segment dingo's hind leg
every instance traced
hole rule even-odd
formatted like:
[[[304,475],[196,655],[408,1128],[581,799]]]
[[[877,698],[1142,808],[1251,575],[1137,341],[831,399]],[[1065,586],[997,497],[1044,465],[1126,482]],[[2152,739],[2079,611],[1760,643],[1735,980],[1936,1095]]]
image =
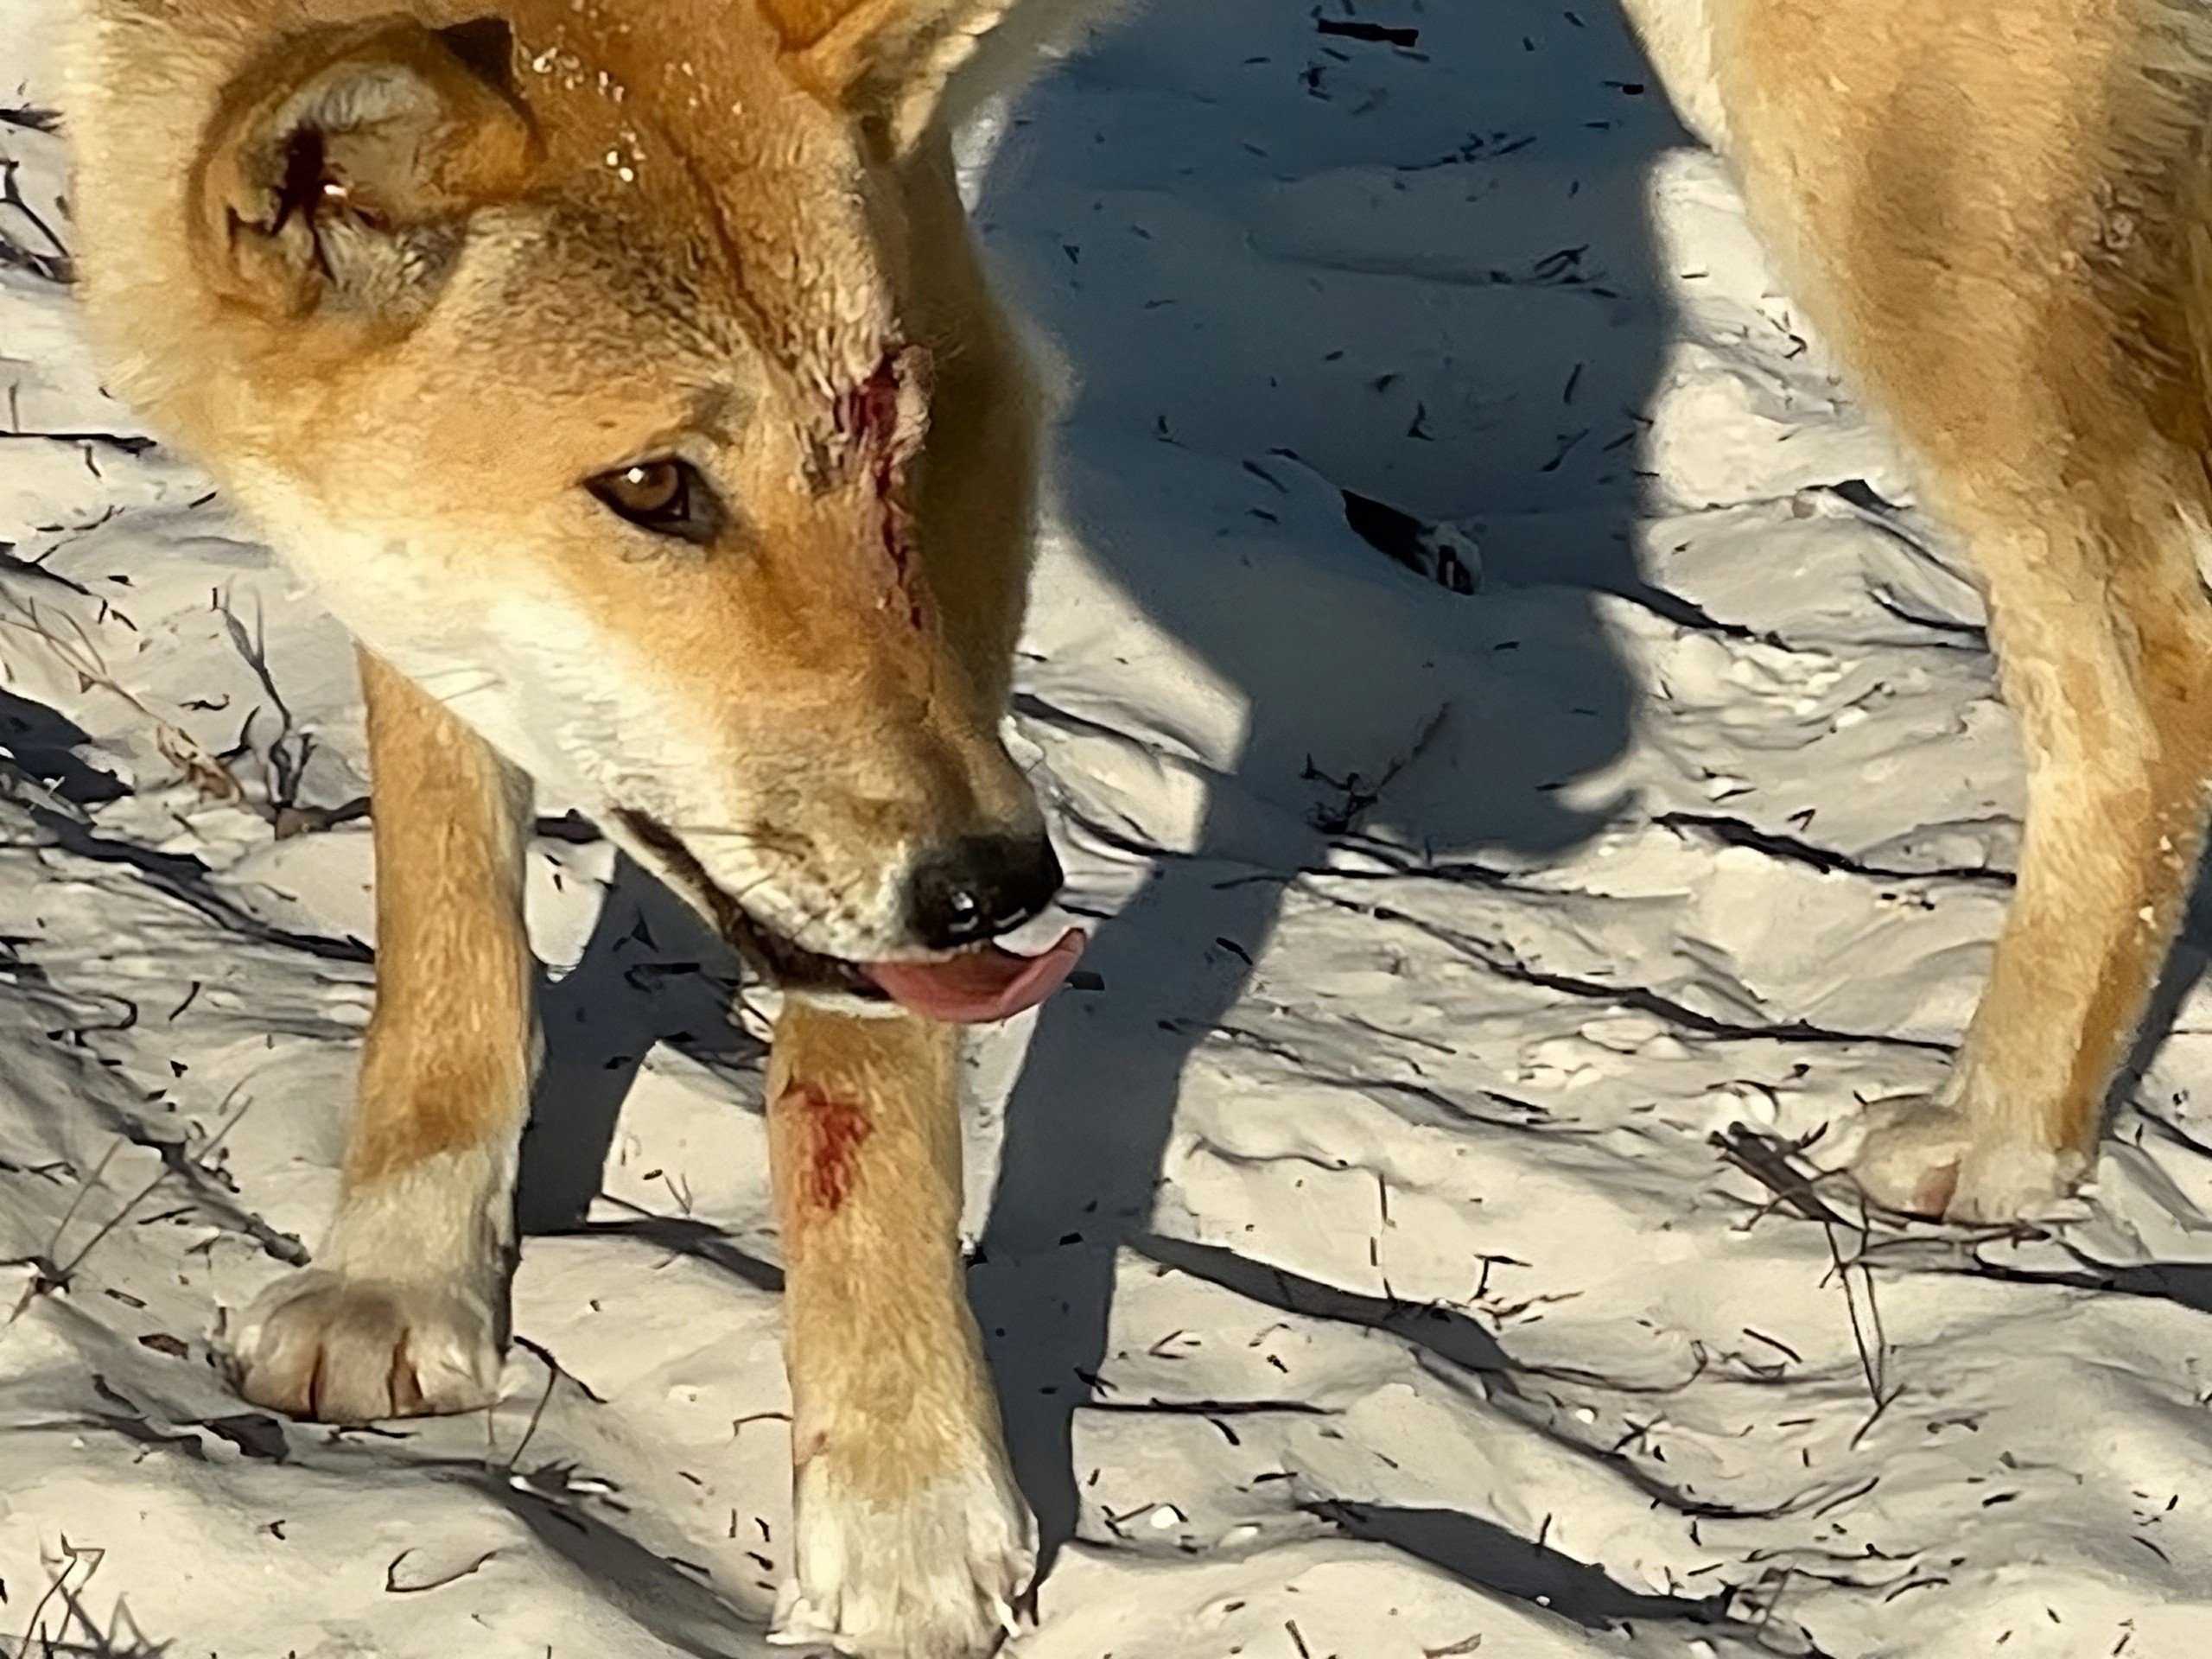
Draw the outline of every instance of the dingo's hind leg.
[[[1984,1222],[2016,1219],[2063,1192],[2092,1162],[2105,1096],[2134,1035],[2181,912],[2200,846],[2212,753],[2212,610],[2197,569],[2211,520],[2211,187],[2202,143],[2212,33],[2177,8],[2171,30],[2114,13],[2088,28],[2076,0],[2022,0],[2000,7],[1893,6],[1869,29],[1864,9],[1808,0],[1708,5],[1733,155],[1756,218],[1790,270],[1792,287],[1912,450],[1932,504],[1966,539],[1985,578],[2004,690],[2029,750],[2029,797],[2016,896],[1952,1081],[1940,1101],[1878,1128],[1858,1165],[1865,1185],[1897,1206]]]
[[[520,907],[526,792],[486,746],[426,694],[364,652],[372,774],[378,939],[377,1004],[366,1040],[337,1218],[313,1267],[277,1282],[249,1309],[233,1346],[243,1393],[252,1402],[305,1417],[342,1422],[475,1408],[494,1397],[506,1331],[507,1283],[512,1246],[512,1190],[532,1066],[531,962]]]
[[[2190,537],[2168,505],[2168,524],[2069,547],[2063,524],[2017,536],[2000,556],[1984,552],[2007,697],[2018,714],[2031,755],[2029,802],[2017,893],[1953,1080],[1941,1103],[1892,1114],[1871,1136],[1857,1166],[1860,1179],[1878,1199],[1899,1208],[1979,1221],[2013,1220],[2057,1198],[2093,1164],[2106,1092],[2132,1040],[2180,917],[2203,836],[2206,774],[2212,770],[2212,618],[2185,545]]]

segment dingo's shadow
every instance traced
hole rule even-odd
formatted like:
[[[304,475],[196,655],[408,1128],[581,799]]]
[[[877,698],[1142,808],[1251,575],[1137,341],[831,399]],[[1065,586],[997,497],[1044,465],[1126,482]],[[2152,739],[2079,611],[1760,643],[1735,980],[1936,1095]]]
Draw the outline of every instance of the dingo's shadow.
[[[543,1050],[521,1152],[516,1192],[517,1224],[525,1236],[584,1230],[592,1201],[600,1192],[620,1109],[650,1050],[663,1040],[710,1065],[757,1069],[766,1051],[728,1015],[743,971],[734,954],[683,901],[625,857],[620,857],[584,949],[574,966],[556,979],[542,972],[537,1005]]]
[[[1076,382],[1056,469],[1062,513],[1099,569],[1249,708],[1243,741],[1224,762],[1196,855],[1165,858],[1135,900],[1099,931],[1086,962],[1105,988],[1065,993],[1044,1010],[1008,1110],[1001,1171],[973,1290],[1005,1402],[1011,1443],[1051,1553],[1072,1535],[1078,1512],[1069,1428],[1103,1357],[1116,1250],[1147,1230],[1182,1073],[1195,1045],[1237,998],[1274,926],[1281,886],[1253,868],[1295,869],[1348,822],[1420,847],[1554,855],[1601,827],[1553,792],[1624,749],[1634,690],[1588,599],[1600,589],[1665,606],[1641,581],[1631,550],[1640,423],[1667,333],[1641,194],[1649,157],[1682,139],[1613,6],[1386,7],[1370,21],[1250,0],[1154,5],[1116,26],[1026,101],[982,179],[976,217],[1016,302],[1069,356]],[[1395,566],[1377,550],[1442,519],[1476,531],[1487,569],[1480,593],[1462,597]],[[1420,748],[1376,801],[1358,786]]]

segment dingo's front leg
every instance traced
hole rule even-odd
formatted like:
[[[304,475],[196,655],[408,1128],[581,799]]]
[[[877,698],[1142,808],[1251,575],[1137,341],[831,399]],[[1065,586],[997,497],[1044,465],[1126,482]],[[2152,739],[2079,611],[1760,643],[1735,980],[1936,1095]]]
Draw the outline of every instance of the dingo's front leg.
[[[797,1557],[778,1612],[780,1640],[826,1642],[870,1659],[964,1659],[995,1647],[1034,1566],[1033,1523],[1007,1468],[998,1412],[965,1294],[958,1230],[961,1194],[956,1031],[909,1014],[842,1015],[791,999],[777,1025],[769,1087],[772,1160],[788,1271],[787,1348],[793,1407]]]
[[[249,1309],[234,1345],[242,1391],[249,1400],[300,1416],[340,1422],[469,1409],[493,1398],[506,1334],[507,1281],[512,1248],[512,1187],[532,1069],[531,962],[520,907],[526,792],[482,741],[397,672],[363,652],[373,785],[378,957],[376,1008],[366,1040],[338,1217],[312,1268],[276,1283]]]

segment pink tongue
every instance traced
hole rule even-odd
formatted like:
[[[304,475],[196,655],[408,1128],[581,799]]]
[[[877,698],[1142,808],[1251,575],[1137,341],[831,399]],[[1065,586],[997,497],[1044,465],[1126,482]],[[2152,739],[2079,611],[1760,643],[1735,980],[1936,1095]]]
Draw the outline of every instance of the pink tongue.
[[[1072,928],[1042,954],[1033,957],[1018,957],[994,944],[944,961],[931,963],[880,963],[863,964],[863,971],[889,996],[911,1011],[946,1022],[984,1023],[1005,1019],[1040,1003],[1064,982],[1083,951],[1086,936]]]

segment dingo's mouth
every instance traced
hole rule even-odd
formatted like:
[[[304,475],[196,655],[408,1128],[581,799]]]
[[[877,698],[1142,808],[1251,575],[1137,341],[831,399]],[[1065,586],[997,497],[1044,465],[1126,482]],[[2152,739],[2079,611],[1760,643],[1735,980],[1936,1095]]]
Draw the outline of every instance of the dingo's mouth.
[[[784,991],[840,992],[874,1000],[887,999],[926,1017],[953,1023],[985,1023],[1009,1018],[1042,1002],[1065,982],[1084,949],[1084,935],[1072,928],[1037,957],[1023,957],[988,942],[950,954],[911,960],[858,962],[811,951],[753,915],[711,878],[677,834],[645,814],[618,808],[614,815],[626,830],[660,860],[668,878],[705,909],[721,934],[755,971]]]

